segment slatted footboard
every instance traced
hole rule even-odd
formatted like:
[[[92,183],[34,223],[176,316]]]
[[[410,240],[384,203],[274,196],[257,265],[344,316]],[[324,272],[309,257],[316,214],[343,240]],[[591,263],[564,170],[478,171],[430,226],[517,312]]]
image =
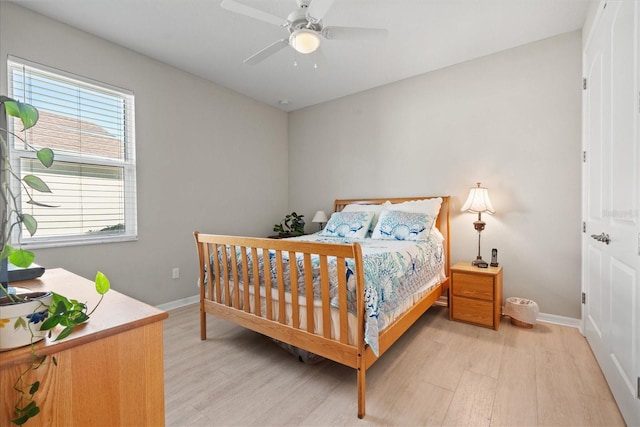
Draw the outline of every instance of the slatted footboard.
[[[354,259],[352,275],[355,280],[355,295],[364,295],[364,280],[360,245],[356,243],[349,245],[306,242],[203,234],[195,232],[200,271],[200,317],[201,339],[206,340],[206,313],[214,315],[275,339],[306,350],[355,369],[357,373],[358,405],[358,417],[362,418],[365,413],[365,379],[364,298],[356,298],[355,329],[355,340],[349,341],[349,316],[347,298],[347,275],[345,259]],[[319,270],[321,297],[314,302],[313,261],[316,257],[320,261],[314,264]],[[331,303],[330,283],[337,280],[337,307]],[[302,259],[299,268],[288,268],[289,275],[283,274],[287,269],[286,260]],[[320,324],[316,324],[317,315],[313,312],[321,311]],[[260,275],[261,268],[265,272],[275,271],[275,275],[267,274]],[[298,286],[299,278],[303,278],[302,285]],[[336,269],[329,269],[330,262]]]

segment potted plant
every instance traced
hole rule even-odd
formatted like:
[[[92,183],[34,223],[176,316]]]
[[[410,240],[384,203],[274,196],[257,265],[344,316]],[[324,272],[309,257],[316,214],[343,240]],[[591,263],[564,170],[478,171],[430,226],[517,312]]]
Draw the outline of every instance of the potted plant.
[[[299,236],[304,234],[304,230],[305,222],[303,219],[305,215],[299,215],[295,212],[293,212],[285,216],[284,220],[279,224],[274,225],[273,231],[277,232],[279,237],[290,237]]]
[[[8,286],[8,261],[17,267],[28,268],[36,258],[33,252],[21,248],[20,239],[23,227],[32,235],[36,234],[38,223],[32,215],[22,212],[20,199],[11,188],[11,178],[17,180],[23,190],[22,195],[28,197],[28,203],[43,206],[33,198],[33,192],[51,192],[46,183],[36,175],[26,175],[22,177],[15,173],[10,163],[8,134],[18,139],[24,144],[35,151],[38,159],[47,168],[53,164],[54,152],[48,148],[35,148],[15,132],[0,127],[0,197],[5,208],[0,209],[0,333],[1,351],[25,345],[31,345],[31,357],[27,367],[19,376],[14,384],[18,397],[15,407],[15,416],[12,421],[19,426],[38,414],[40,410],[34,397],[40,386],[40,381],[31,381],[31,373],[46,362],[46,356],[37,355],[35,344],[47,335],[51,336],[54,327],[60,331],[53,340],[61,340],[70,335],[76,326],[86,322],[93,311],[100,303],[104,295],[110,288],[109,280],[103,273],[98,272],[95,279],[96,291],[102,296],[95,308],[89,313],[86,304],[52,292],[35,293],[31,292],[19,292]],[[38,112],[35,107],[0,95],[0,114],[3,108],[8,116],[19,118],[24,127],[23,132],[35,125],[38,120]],[[18,248],[11,247],[11,236],[15,231],[17,238]]]

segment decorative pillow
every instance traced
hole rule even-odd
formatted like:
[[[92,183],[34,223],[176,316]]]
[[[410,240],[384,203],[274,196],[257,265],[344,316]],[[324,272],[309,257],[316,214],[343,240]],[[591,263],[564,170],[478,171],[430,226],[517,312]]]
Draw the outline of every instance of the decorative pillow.
[[[374,216],[374,212],[362,212],[334,212],[331,216],[324,229],[319,234],[319,235],[331,237],[347,237],[359,239],[364,239],[369,229],[370,224]]]
[[[441,197],[429,199],[409,201],[395,204],[387,205],[385,208],[389,210],[416,213],[424,213],[435,219],[439,214],[442,202],[442,198]],[[432,229],[435,222],[433,220]]]
[[[349,204],[344,207],[341,212],[373,212],[374,216],[372,221],[369,227],[369,231],[373,231],[378,221],[379,216],[383,209],[391,205],[392,204],[388,201],[383,204]]]
[[[432,230],[435,218],[424,213],[418,213],[389,210],[383,210],[380,215],[379,221],[374,230],[371,238],[383,240],[423,240],[427,239]]]

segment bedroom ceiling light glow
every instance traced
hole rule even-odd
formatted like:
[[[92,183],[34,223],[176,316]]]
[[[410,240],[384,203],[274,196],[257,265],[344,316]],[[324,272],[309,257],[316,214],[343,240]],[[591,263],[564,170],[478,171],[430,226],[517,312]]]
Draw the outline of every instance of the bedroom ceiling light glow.
[[[481,220],[481,213],[486,212],[491,214],[496,213],[490,201],[487,188],[481,187],[481,183],[478,182],[476,188],[471,188],[468,197],[461,210],[463,212],[465,211],[478,214],[478,219],[473,224],[478,233],[478,254],[476,259],[472,261],[472,265],[477,265],[481,263],[486,264],[486,262],[482,259],[480,251],[480,236],[485,227],[485,222]]]
[[[318,33],[312,30],[304,29],[299,29],[290,34],[289,41],[290,46],[294,48],[298,52],[302,54],[309,54],[317,50],[320,44],[320,37]]]

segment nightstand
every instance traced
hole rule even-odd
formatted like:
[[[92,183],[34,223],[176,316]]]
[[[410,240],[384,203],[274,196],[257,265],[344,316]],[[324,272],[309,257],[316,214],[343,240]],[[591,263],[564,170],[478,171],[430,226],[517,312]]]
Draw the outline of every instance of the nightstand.
[[[491,328],[497,330],[500,324],[502,299],[502,267],[479,268],[468,263],[458,263],[451,267],[451,285],[450,290],[451,294],[449,319]]]

